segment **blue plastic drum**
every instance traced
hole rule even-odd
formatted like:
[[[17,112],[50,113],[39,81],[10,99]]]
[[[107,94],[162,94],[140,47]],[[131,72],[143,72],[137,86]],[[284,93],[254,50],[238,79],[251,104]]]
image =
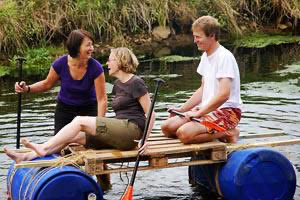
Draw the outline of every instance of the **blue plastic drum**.
[[[292,200],[295,193],[296,185],[296,177],[294,169],[289,160],[284,156],[276,151],[264,148],[257,148],[255,149],[248,149],[234,152],[230,154],[226,163],[218,165],[196,166],[190,167],[189,170],[190,179],[193,181],[222,194],[226,199],[233,200]]]
[[[81,200],[86,200],[90,199],[95,200],[103,200],[103,193],[100,187],[96,182],[91,176],[76,168],[71,166],[56,167],[42,168],[21,168],[14,171],[14,164],[12,164],[9,170],[7,178],[7,186],[12,200]],[[51,155],[46,157],[35,159],[38,160],[50,160],[56,157],[55,155]]]

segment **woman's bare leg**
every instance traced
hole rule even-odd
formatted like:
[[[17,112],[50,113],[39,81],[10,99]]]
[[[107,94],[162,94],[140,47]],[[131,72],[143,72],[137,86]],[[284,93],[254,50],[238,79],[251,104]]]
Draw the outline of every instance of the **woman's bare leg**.
[[[4,151],[8,157],[9,157],[17,163],[19,163],[23,161],[28,161],[38,157],[38,155],[34,151],[23,153],[18,153],[14,151],[9,149],[5,146],[4,149]]]
[[[61,149],[67,145],[72,142],[73,142],[76,137],[78,140],[85,141],[82,137],[85,137],[85,134],[80,131],[82,131],[86,132],[92,135],[96,135],[96,118],[94,117],[82,116],[84,117],[76,117],[72,122],[68,124],[63,128],[53,137],[50,140],[43,144],[38,144],[32,143],[25,139],[22,139],[21,142],[24,146],[33,150],[40,156],[42,157],[46,155],[60,151]]]

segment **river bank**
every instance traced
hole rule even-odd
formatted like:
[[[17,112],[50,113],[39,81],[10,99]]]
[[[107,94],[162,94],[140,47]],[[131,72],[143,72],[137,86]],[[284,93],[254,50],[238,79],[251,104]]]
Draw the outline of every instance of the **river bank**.
[[[0,0],[0,44],[0,59],[12,58],[15,55],[23,54],[26,49],[38,48],[53,45],[59,46],[65,41],[68,35],[72,30],[80,28],[90,31],[101,44],[108,44],[112,46],[129,46],[135,43],[142,43],[153,42],[153,40],[149,40],[156,31],[160,31],[160,27],[164,28],[163,32],[168,32],[175,36],[180,35],[189,34],[192,22],[200,16],[207,15],[211,15],[217,18],[222,28],[222,31],[232,38],[244,37],[250,33],[276,33],[281,32],[296,35],[300,34],[299,24],[300,10],[298,0],[256,0],[258,1],[246,0],[239,1],[233,0],[205,0],[201,1],[189,0],[183,0],[165,1],[157,0],[145,1],[125,0],[121,1],[117,0],[99,1],[95,0],[85,1],[75,1],[67,0],[63,1],[55,0],[51,1],[47,0]]]

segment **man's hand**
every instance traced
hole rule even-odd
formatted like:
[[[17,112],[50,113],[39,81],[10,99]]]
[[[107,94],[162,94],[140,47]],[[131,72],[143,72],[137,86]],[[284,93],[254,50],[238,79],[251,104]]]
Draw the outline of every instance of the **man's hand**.
[[[191,121],[193,117],[194,118],[198,118],[201,117],[198,112],[199,110],[196,111],[192,110],[193,111],[189,111],[182,114],[184,114],[186,119],[189,121]]]
[[[176,116],[177,115],[171,112],[172,111],[182,112],[181,109],[173,108],[168,108],[167,112],[169,112],[169,118]]]

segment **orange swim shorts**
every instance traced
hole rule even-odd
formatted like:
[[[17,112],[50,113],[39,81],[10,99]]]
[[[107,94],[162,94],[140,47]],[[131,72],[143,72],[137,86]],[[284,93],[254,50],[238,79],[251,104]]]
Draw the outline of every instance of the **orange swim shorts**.
[[[203,119],[212,122],[226,129],[226,130],[229,130],[233,129],[238,125],[241,118],[241,110],[238,108],[234,108],[228,107],[226,108],[222,108],[215,111],[213,111],[206,115],[201,118]],[[213,133],[214,133],[214,130],[210,128],[208,128],[208,132]],[[231,134],[227,131],[226,131],[225,134]]]

